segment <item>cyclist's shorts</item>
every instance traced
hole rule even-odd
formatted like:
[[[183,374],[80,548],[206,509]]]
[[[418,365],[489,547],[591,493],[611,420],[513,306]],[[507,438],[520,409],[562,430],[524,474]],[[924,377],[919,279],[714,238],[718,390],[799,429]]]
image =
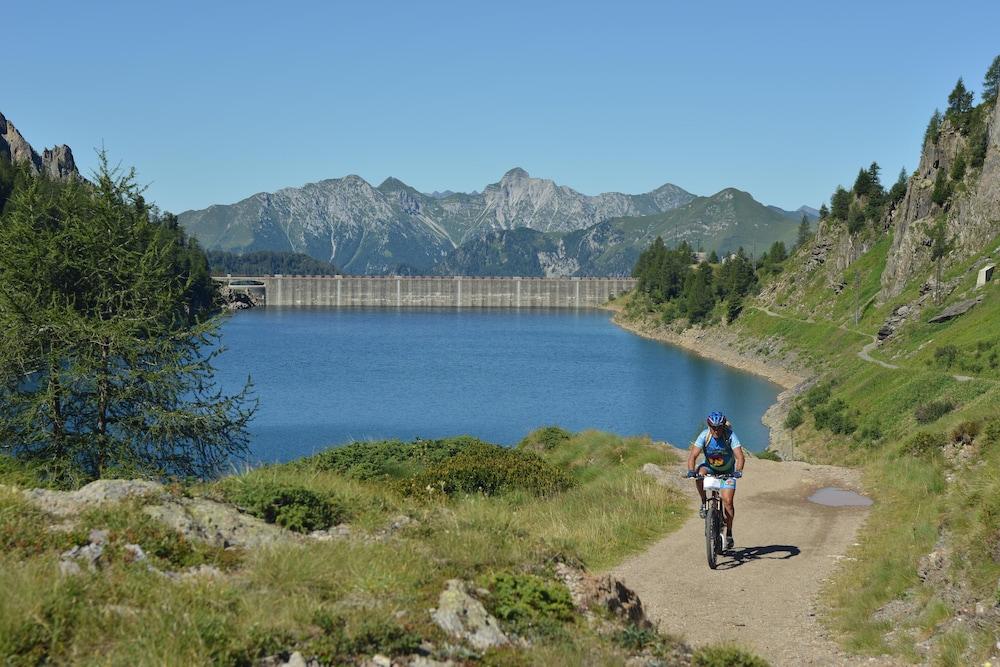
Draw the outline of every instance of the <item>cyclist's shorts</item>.
[[[698,468],[698,472],[701,474],[727,474],[720,471],[714,471],[711,467],[704,463],[701,463]],[[731,489],[735,490],[736,486],[736,478],[730,478],[722,480],[722,489]]]

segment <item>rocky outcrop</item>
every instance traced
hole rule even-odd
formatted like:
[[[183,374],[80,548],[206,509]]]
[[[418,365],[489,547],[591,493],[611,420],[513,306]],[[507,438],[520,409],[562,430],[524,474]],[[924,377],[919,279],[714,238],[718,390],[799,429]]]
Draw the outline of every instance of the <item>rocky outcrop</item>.
[[[935,180],[941,169],[949,175],[958,155],[967,149],[967,139],[947,120],[943,123],[937,139],[930,138],[924,145],[919,165],[909,183],[906,194],[892,214],[889,222],[894,231],[893,240],[882,276],[880,298],[883,302],[898,296],[911,279],[931,270],[930,248],[926,238],[938,215],[944,215],[947,236],[953,240],[954,248],[950,256],[966,257],[980,250],[984,244],[1000,233],[1000,105],[995,105],[987,124],[987,148],[985,160],[977,177],[969,175],[944,209],[931,200]]]
[[[16,163],[26,163],[34,174],[44,174],[53,179],[60,180],[67,180],[75,178],[80,178],[71,149],[66,145],[61,145],[45,150],[40,156],[9,120],[0,112],[0,156]]]
[[[433,621],[449,635],[466,642],[479,651],[509,644],[510,640],[501,629],[497,620],[489,614],[481,603],[469,594],[465,582],[457,579],[447,580],[445,590],[440,594],[437,608],[432,613]]]
[[[559,562],[555,568],[556,575],[567,587],[578,610],[585,612],[603,611],[634,626],[651,629],[652,625],[647,619],[641,601],[636,593],[620,580],[610,575],[594,576],[582,570]]]

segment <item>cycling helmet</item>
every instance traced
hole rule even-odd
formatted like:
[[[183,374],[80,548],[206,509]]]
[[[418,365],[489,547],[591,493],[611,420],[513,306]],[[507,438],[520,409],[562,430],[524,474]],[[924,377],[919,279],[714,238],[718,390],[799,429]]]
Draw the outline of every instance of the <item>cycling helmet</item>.
[[[726,418],[724,414],[718,411],[714,411],[710,414],[709,414],[706,420],[709,426],[714,428],[718,428],[722,426],[726,423]]]

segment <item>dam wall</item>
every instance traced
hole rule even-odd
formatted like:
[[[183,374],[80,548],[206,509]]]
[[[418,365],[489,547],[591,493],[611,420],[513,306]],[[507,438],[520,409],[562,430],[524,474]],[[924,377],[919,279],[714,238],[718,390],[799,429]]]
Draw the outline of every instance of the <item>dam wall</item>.
[[[569,278],[466,277],[373,276],[276,276],[219,278],[233,288],[262,293],[265,306],[380,307],[558,308],[596,307],[633,288],[637,280],[630,278]],[[251,281],[257,285],[239,285]]]

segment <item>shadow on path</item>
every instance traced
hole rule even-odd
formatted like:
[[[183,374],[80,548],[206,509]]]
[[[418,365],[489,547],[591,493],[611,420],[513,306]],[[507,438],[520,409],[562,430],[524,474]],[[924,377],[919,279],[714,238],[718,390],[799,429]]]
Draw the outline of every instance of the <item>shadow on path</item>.
[[[798,547],[791,545],[770,545],[768,546],[758,546],[732,550],[723,554],[729,556],[730,560],[719,562],[717,568],[721,570],[732,569],[753,561],[764,560],[786,560],[798,555],[801,551]]]

